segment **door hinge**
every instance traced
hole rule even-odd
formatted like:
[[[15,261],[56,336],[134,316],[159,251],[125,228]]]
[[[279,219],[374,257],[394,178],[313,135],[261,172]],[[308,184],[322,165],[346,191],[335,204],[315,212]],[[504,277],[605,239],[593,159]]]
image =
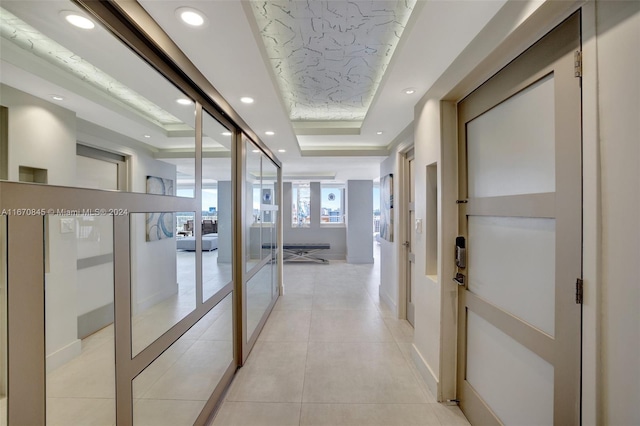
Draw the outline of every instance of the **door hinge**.
[[[580,51],[575,51],[574,54],[574,73],[575,77],[582,77],[582,52]]]
[[[579,277],[576,281],[576,304],[582,304],[583,302],[583,280]]]

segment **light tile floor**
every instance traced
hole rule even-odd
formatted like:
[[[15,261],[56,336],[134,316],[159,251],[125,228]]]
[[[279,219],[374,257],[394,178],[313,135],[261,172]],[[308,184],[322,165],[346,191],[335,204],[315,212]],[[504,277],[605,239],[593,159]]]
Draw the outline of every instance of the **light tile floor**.
[[[328,265],[304,264],[285,264],[285,295],[279,299],[244,367],[238,371],[211,426],[268,426],[305,425],[349,426],[462,425],[469,424],[458,408],[438,404],[420,377],[410,357],[413,329],[405,320],[397,320],[378,296],[379,265],[354,265],[333,261]]]

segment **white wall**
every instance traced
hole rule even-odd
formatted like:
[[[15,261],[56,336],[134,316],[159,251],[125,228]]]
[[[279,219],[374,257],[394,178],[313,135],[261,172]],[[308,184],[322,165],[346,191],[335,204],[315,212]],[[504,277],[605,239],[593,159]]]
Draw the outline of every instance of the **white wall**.
[[[640,425],[640,302],[640,227],[639,223],[640,193],[640,2],[613,2],[603,1],[597,3],[597,63],[599,107],[599,136],[601,151],[602,267],[601,292],[601,352],[602,424],[613,425]]]
[[[347,180],[346,200],[345,204],[346,208],[346,219],[347,233],[346,237],[347,249],[347,262],[357,264],[374,263],[373,252],[373,182],[369,180]]]
[[[414,234],[415,273],[414,278],[414,301],[415,309],[413,358],[423,377],[434,395],[438,395],[437,383],[440,379],[439,371],[440,365],[440,348],[441,283],[443,279],[440,267],[437,275],[426,275],[426,233]],[[415,218],[426,222],[427,217],[426,202],[426,166],[435,163],[439,165],[441,161],[441,154],[440,103],[439,99],[428,99],[422,109],[416,111],[416,116],[414,133],[415,145]],[[442,251],[442,240],[438,244],[440,254]],[[437,192],[442,193],[440,181]],[[442,221],[438,220],[440,230]]]
[[[0,87],[0,102],[9,109],[8,130],[9,147],[8,154],[8,178],[12,181],[19,181],[19,166],[24,166],[44,169],[48,170],[48,183],[54,185],[72,185],[75,179],[76,131],[76,113],[53,103],[42,100],[3,84]]]

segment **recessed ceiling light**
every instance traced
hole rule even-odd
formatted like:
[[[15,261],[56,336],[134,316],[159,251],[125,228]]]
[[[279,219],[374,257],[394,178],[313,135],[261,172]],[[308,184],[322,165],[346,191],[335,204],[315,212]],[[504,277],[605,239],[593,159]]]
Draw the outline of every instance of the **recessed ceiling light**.
[[[284,149],[279,149],[278,152],[283,153],[287,151]]]
[[[144,137],[147,138],[151,138],[151,136],[147,134],[145,134]]]
[[[381,135],[384,133],[381,131],[377,131],[376,133],[377,135]]]
[[[408,89],[404,89],[403,92],[408,95],[414,94],[416,91],[416,89],[412,88],[406,88]]]
[[[185,23],[189,25],[194,27],[198,27],[204,25],[206,21],[205,15],[201,12],[195,9],[187,7],[181,7],[176,10],[176,15]]]
[[[226,136],[231,136],[232,134],[231,132],[225,131],[226,132],[222,132],[221,135]]]
[[[265,135],[271,136],[275,135],[275,132],[271,131],[267,131],[266,130]]]
[[[58,95],[51,95],[52,99],[58,101],[62,101],[65,99],[62,96]]]
[[[67,22],[71,24],[76,27],[83,29],[93,29],[95,26],[94,22],[90,20],[90,19],[75,12],[67,11],[62,11],[61,14]]]
[[[240,99],[242,103],[250,104],[254,102],[254,99],[250,97],[243,97]]]
[[[189,99],[183,98],[179,98],[181,99],[177,99],[176,102],[182,105],[188,105],[192,104],[192,101]]]

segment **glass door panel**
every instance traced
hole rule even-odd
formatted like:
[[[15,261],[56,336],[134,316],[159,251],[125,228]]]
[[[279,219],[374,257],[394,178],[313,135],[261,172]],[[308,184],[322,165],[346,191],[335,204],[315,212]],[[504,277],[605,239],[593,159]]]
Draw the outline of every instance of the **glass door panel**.
[[[233,244],[233,231],[232,156],[232,148],[233,134],[205,111],[203,111],[203,141],[202,182],[202,268],[203,302],[209,299],[232,280]]]

